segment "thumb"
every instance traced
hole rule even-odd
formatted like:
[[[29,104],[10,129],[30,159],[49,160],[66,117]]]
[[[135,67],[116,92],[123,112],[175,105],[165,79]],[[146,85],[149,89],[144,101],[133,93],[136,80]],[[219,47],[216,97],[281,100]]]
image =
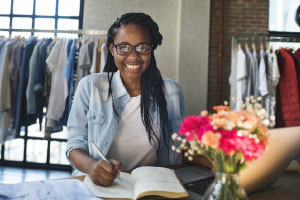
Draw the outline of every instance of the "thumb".
[[[120,172],[122,167],[122,163],[119,161],[112,159],[108,160],[110,161],[117,173],[118,178],[120,176]]]

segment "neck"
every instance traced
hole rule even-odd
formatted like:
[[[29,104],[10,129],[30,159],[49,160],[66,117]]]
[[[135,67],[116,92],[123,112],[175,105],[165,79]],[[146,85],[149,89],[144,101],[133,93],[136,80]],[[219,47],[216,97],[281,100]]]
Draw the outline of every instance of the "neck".
[[[141,82],[140,80],[136,81],[138,80],[123,80],[125,79],[122,80],[125,87],[130,96],[133,97],[137,96],[141,94]]]

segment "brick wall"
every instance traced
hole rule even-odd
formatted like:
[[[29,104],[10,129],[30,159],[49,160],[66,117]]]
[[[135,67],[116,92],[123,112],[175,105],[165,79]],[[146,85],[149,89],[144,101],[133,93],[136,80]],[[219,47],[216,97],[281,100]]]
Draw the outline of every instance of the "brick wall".
[[[217,101],[218,93],[218,59],[219,43],[220,21],[220,0],[211,0],[210,36],[208,80],[208,103],[207,105],[209,109],[213,106],[221,103],[225,100],[229,100],[230,89],[228,81],[231,65],[231,42],[232,36],[252,36],[264,34],[268,34],[268,18],[269,0],[223,0],[223,47],[221,79],[220,102]]]

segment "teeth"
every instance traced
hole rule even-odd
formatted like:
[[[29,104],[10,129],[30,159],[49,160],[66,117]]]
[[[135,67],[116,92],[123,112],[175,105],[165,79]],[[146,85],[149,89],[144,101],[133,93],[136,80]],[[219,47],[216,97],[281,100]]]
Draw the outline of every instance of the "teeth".
[[[137,69],[139,66],[140,65],[125,65],[130,69]]]

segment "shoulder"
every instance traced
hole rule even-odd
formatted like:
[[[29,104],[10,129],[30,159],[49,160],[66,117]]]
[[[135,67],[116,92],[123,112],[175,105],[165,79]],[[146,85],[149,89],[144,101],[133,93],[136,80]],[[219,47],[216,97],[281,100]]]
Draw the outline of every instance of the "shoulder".
[[[78,87],[80,86],[82,87],[86,87],[90,88],[95,87],[101,90],[107,91],[109,86],[109,82],[108,80],[107,73],[97,73],[95,74],[91,74],[87,76],[86,76],[80,80]]]
[[[168,78],[165,78],[164,76],[163,81],[164,83],[166,96],[179,95],[181,95],[182,94],[182,90],[180,85],[176,82],[175,81]]]

